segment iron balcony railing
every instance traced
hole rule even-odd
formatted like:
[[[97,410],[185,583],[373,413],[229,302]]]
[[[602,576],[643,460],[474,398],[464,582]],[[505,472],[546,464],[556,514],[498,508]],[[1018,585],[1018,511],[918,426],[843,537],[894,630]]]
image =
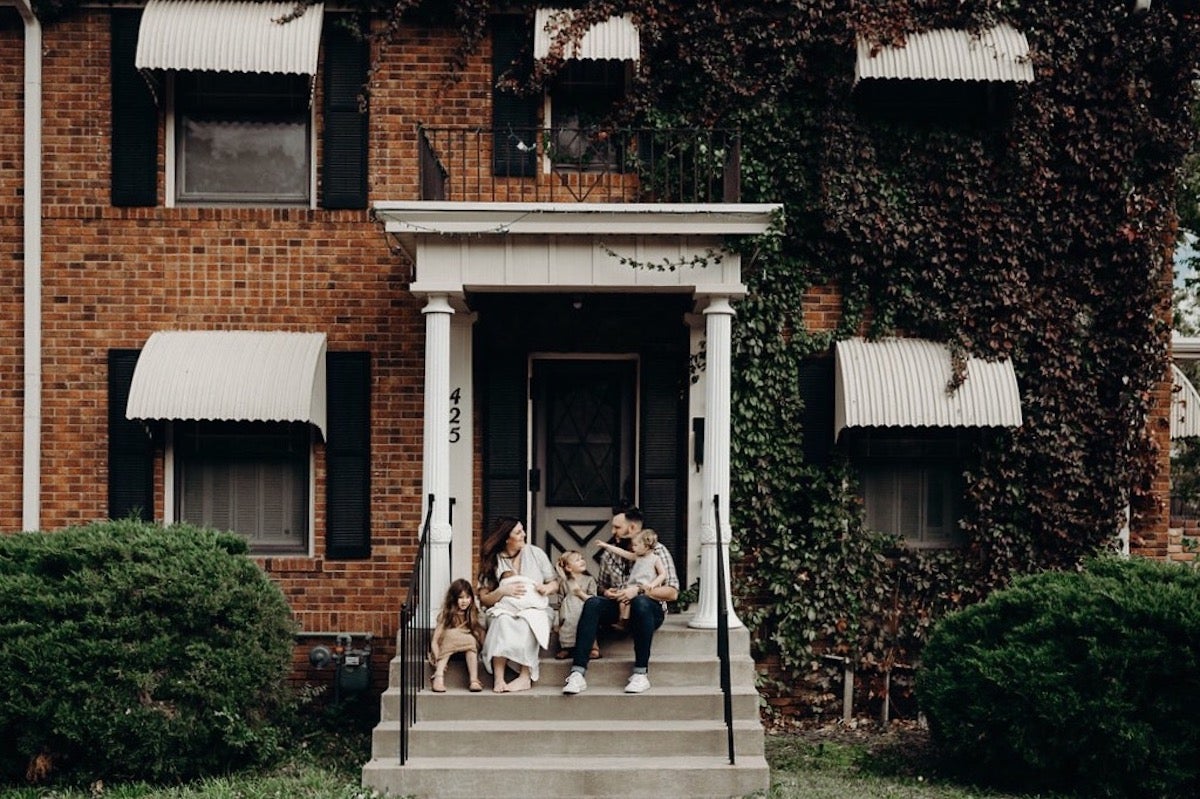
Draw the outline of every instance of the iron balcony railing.
[[[516,128],[420,127],[418,135],[421,199],[430,201],[485,202],[676,203],[703,204],[740,202],[740,139],[736,131],[721,129],[608,128],[571,126],[551,128]]]

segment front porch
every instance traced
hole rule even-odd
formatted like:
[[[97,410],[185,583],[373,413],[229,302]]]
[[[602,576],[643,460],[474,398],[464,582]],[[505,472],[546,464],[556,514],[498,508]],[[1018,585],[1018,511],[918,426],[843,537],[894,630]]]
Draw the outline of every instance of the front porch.
[[[736,797],[767,789],[770,783],[747,630],[731,630],[730,684],[731,727],[725,727],[715,632],[691,627],[692,613],[670,614],[655,637],[648,692],[637,696],[622,693],[633,655],[628,639],[603,643],[604,658],[590,663],[587,691],[575,697],[560,693],[570,662],[543,658],[540,681],[532,691],[512,694],[468,693],[464,664],[452,660],[444,695],[422,690],[415,698],[415,718],[408,730],[408,757],[401,766],[401,663],[393,660],[391,686],[382,698],[381,722],[374,732],[371,761],[364,767],[362,785],[393,796],[494,798],[539,796]]]

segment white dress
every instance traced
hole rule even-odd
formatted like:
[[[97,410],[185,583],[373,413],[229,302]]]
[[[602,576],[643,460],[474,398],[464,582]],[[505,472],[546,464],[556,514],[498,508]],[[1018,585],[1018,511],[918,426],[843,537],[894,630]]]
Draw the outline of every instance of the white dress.
[[[504,614],[490,617],[483,647],[480,656],[488,672],[492,672],[492,661],[496,656],[505,658],[517,668],[522,665],[529,667],[531,679],[536,682],[539,678],[540,647],[532,625],[522,616]],[[519,574],[540,583],[555,579],[555,573],[547,555],[538,547],[527,545],[521,551]],[[495,576],[498,584],[501,573],[513,569],[512,561],[502,555],[498,559]],[[545,611],[548,625],[551,619],[549,607]]]

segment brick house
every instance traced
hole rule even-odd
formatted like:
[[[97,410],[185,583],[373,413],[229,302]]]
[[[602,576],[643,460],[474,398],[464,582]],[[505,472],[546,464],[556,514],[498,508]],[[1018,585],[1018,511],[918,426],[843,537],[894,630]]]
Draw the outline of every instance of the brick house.
[[[137,7],[88,7],[43,29],[24,0],[0,2],[0,266],[8,291],[0,301],[0,442],[0,530],[45,529],[130,514],[230,527],[249,538],[254,556],[283,589],[304,632],[295,660],[303,676],[308,642],[340,632],[370,633],[387,654],[423,522],[430,521],[435,586],[470,573],[481,533],[497,515],[521,516],[546,550],[594,549],[615,502],[637,501],[674,554],[685,584],[701,581],[696,626],[712,626],[718,610],[711,589],[719,526],[710,498],[729,493],[729,342],[737,301],[745,292],[736,253],[713,257],[726,237],[765,234],[777,206],[738,201],[735,138],[719,140],[705,179],[651,196],[626,159],[673,148],[695,159],[695,144],[640,135],[619,142],[587,135],[587,116],[621,92],[638,58],[637,29],[616,18],[568,55],[569,68],[544,98],[517,97],[493,88],[515,56],[550,52],[549,18],[497,17],[478,55],[454,71],[455,31],[413,23],[381,59],[339,22],[340,12],[318,3],[286,26],[273,23],[292,6],[213,0],[151,0]],[[896,464],[910,437],[859,435],[852,444],[867,462],[868,521],[883,528],[917,517],[908,534],[917,545],[937,545],[953,534],[954,469],[941,465],[972,440],[958,431],[1020,424],[1020,397],[1010,364],[973,364],[970,390],[945,398],[946,350],[929,342],[838,342],[827,378],[830,431],[911,428],[950,430],[924,441],[929,462]],[[813,329],[833,329],[839,307],[837,293],[820,289],[810,297]],[[1002,30],[997,45],[1014,56],[992,81],[1025,81],[1017,32]],[[1166,516],[1137,531],[1135,551],[1166,556]],[[859,67],[901,71],[909,67],[859,54]],[[1170,382],[1158,390],[1159,422],[1167,417]],[[1159,497],[1167,496],[1164,422]],[[369,104],[358,95],[374,63]],[[706,366],[691,379],[689,365],[703,352]]]

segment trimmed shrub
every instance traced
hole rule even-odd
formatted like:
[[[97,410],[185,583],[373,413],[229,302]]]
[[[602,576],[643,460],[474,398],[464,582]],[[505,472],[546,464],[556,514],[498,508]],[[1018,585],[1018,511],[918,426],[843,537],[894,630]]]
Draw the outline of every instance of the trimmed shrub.
[[[930,724],[932,738],[947,767],[968,778],[1010,789],[1063,792],[1092,797],[1195,797],[1200,790],[1200,573],[1175,564],[1110,558],[1090,561],[1080,573],[1049,572],[1021,578],[981,603],[945,618],[937,625],[923,653],[916,691]]]
[[[165,528],[133,521],[99,523],[57,532],[0,536],[0,639],[5,643],[0,665],[0,738],[8,742],[0,756],[0,781],[130,779],[160,782],[184,779],[266,761],[279,750],[278,714],[289,705],[286,681],[292,650],[292,616],[282,593],[246,555],[246,542],[234,535],[180,525]]]

